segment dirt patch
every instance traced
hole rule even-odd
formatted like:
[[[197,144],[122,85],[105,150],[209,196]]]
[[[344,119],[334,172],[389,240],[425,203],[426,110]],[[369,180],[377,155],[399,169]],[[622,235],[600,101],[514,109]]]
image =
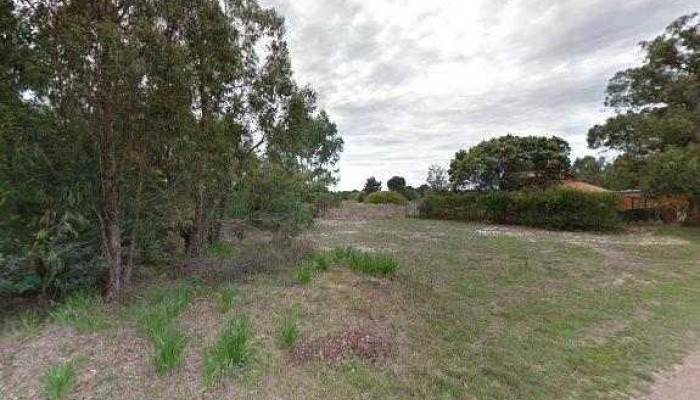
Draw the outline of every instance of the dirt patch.
[[[700,350],[687,356],[683,363],[677,366],[670,372],[658,378],[649,390],[647,394],[637,398],[640,400],[696,400],[700,393]]]
[[[391,353],[392,349],[392,344],[389,339],[371,334],[364,330],[350,330],[334,336],[319,338],[303,342],[299,345],[291,352],[290,357],[291,361],[296,364],[301,364],[312,361],[317,361],[333,363],[337,362],[348,356],[354,356],[372,362],[377,362],[388,357]]]

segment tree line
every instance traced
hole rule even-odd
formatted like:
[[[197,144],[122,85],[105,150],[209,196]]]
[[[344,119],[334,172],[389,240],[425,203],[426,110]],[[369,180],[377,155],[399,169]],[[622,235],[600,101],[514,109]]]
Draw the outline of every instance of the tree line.
[[[182,241],[189,256],[199,256],[218,235],[217,221],[229,216],[276,215],[276,222],[287,218],[296,221],[315,194],[323,194],[335,179],[334,172],[344,142],[327,113],[318,107],[315,91],[294,81],[283,18],[272,9],[262,8],[256,0],[195,0],[184,2],[149,0],[1,0],[0,9],[1,62],[0,99],[0,253],[2,282],[39,282],[43,292],[54,290],[57,279],[84,282],[88,275],[104,285],[106,298],[119,301],[131,282],[135,265],[142,260],[178,251],[174,243]],[[109,271],[106,277],[96,276],[95,270]],[[271,189],[265,197],[259,193]]]

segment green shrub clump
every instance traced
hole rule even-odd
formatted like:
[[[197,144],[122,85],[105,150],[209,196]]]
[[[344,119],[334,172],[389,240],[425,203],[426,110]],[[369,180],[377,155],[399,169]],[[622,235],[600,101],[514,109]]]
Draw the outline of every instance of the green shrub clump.
[[[486,221],[494,223],[530,226],[559,230],[592,231],[607,231],[617,229],[621,221],[618,210],[620,200],[618,195],[613,193],[587,193],[558,188],[542,191],[520,192],[500,192],[457,194],[434,194],[427,197],[420,206],[420,215],[424,218],[471,221]]]
[[[408,204],[408,200],[405,196],[400,193],[392,191],[385,191],[383,192],[375,192],[368,195],[364,198],[364,202],[370,204],[391,204],[404,205]]]
[[[249,363],[252,357],[252,334],[249,320],[245,317],[240,317],[230,321],[224,329],[215,345],[208,351],[205,362],[205,374],[204,379],[207,386],[209,386],[217,381],[220,377],[231,374],[236,368],[244,366]]]

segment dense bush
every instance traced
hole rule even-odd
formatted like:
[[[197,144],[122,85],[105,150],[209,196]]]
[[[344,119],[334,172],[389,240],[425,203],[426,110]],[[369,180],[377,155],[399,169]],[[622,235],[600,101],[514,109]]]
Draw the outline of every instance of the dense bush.
[[[404,205],[408,203],[408,201],[405,196],[399,193],[391,191],[386,192],[378,192],[372,193],[368,195],[364,198],[364,202],[370,204],[393,204]]]
[[[617,228],[621,220],[618,213],[619,195],[603,193],[585,193],[562,189],[551,189],[544,191],[522,192],[499,192],[460,194],[434,194],[427,197],[420,207],[420,215],[425,218],[429,218],[472,221],[487,221],[495,223],[521,225],[561,230],[611,230]]]

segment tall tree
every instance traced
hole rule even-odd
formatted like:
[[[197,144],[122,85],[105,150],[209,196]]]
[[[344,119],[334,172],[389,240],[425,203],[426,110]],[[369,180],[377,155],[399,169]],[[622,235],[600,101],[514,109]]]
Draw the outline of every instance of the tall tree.
[[[588,141],[591,148],[610,148],[623,152],[624,157],[614,164],[614,168],[623,168],[636,163],[639,173],[638,179],[629,184],[656,193],[700,193],[700,188],[689,188],[684,182],[678,181],[673,185],[659,184],[674,177],[666,174],[666,179],[658,179],[658,160],[665,158],[660,154],[672,151],[680,160],[691,160],[678,164],[678,168],[694,168],[696,158],[700,156],[700,17],[695,13],[680,18],[672,23],[662,35],[641,45],[646,54],[643,65],[619,72],[612,78],[607,88],[606,105],[616,110],[618,114],[601,125],[594,126],[588,133]],[[683,179],[684,173],[674,175],[678,179]]]
[[[403,193],[406,189],[406,182],[405,178],[397,176],[393,177],[387,181],[387,186],[389,190],[394,191],[401,193]]]

